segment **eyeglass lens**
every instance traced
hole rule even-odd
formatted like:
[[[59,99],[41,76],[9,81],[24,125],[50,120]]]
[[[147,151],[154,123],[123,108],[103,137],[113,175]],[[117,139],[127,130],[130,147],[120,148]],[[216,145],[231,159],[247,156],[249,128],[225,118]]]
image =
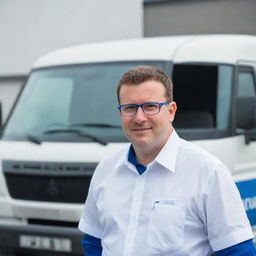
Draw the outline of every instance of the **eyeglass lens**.
[[[141,105],[143,112],[148,115],[153,115],[159,113],[160,107],[161,106],[157,103],[145,103]],[[124,115],[128,115],[130,116],[135,115],[139,106],[134,104],[129,104],[122,106],[121,110]]]

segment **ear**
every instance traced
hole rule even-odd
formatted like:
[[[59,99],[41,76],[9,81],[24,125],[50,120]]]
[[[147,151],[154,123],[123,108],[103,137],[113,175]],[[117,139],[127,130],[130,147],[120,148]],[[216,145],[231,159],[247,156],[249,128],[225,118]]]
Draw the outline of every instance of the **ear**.
[[[173,122],[177,108],[176,102],[172,101],[173,102],[170,102],[169,106],[170,120],[171,124]]]

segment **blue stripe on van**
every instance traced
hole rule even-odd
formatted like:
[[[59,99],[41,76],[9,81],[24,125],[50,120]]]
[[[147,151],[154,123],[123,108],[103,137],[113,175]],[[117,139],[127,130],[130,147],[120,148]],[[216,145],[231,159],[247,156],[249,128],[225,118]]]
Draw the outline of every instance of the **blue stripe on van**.
[[[256,225],[256,179],[251,179],[253,180],[249,180],[238,182],[236,182],[236,184],[240,193],[246,212],[251,225]]]

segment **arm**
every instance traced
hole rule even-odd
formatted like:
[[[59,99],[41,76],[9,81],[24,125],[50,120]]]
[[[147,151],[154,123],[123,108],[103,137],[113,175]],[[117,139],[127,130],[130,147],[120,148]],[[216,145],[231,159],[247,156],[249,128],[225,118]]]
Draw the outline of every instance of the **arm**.
[[[101,256],[102,254],[102,252],[101,239],[91,236],[87,234],[85,234],[84,237],[81,242],[84,249],[85,255],[88,256]]]
[[[95,171],[91,181],[88,193],[85,204],[84,210],[82,213],[79,223],[78,228],[84,233],[84,237],[81,241],[81,245],[83,246],[84,252],[86,256],[101,256],[102,254],[101,239],[101,232],[102,234],[98,209],[96,203],[96,201],[94,197],[94,185],[95,175],[96,171]]]
[[[254,236],[248,219],[238,190],[227,167],[221,164],[220,165],[216,165],[211,174],[207,179],[204,185],[201,199],[203,203],[199,207],[199,213],[202,220],[205,223],[209,241],[213,251],[218,253],[215,255],[234,255],[232,254],[220,254],[221,251],[232,247],[240,244],[253,238]]]
[[[256,256],[256,250],[254,247],[252,240],[248,240],[230,247],[226,248],[222,250],[217,251],[213,254],[216,256]]]

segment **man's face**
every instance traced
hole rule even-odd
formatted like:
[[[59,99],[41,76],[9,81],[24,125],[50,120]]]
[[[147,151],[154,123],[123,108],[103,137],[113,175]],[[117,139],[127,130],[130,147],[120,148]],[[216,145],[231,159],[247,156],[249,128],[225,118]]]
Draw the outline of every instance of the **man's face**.
[[[159,151],[167,141],[172,132],[172,128],[171,124],[174,118],[176,107],[175,101],[168,104],[162,106],[160,111],[157,115],[151,116],[145,115],[140,106],[135,116],[129,117],[121,115],[121,119],[122,125],[124,132],[135,148],[142,150],[152,150]],[[120,94],[120,104],[142,104],[146,102],[166,102],[167,100],[165,96],[165,89],[162,83],[157,81],[152,80],[148,80],[138,85],[125,84],[121,87]]]

